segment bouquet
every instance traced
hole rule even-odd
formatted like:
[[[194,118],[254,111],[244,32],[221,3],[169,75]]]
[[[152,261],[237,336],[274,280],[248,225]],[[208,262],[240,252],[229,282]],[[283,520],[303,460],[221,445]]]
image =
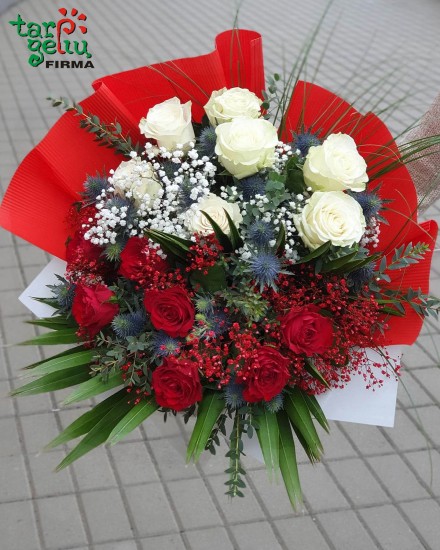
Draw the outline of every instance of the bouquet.
[[[295,451],[300,444],[312,462],[320,460],[323,450],[315,423],[328,430],[327,420],[319,401],[319,395],[345,386],[355,376],[362,376],[367,391],[378,391],[387,378],[398,376],[399,364],[387,351],[387,345],[414,343],[426,315],[437,317],[440,301],[428,294],[429,267],[437,231],[435,222],[418,223],[415,187],[404,164],[438,141],[428,137],[398,149],[386,126],[372,113],[363,115],[333,93],[291,76],[272,75],[265,92],[261,40],[256,32],[232,30],[217,37],[216,50],[207,56],[170,62],[106,77],[94,83],[96,94],[80,103],[51,98],[68,111],[22,163],[8,190],[1,209],[1,225],[68,262],[47,296],[38,299],[55,310],[53,315],[30,322],[51,329],[26,344],[74,344],[68,350],[27,367],[36,378],[13,392],[17,396],[75,387],[64,403],[73,403],[106,393],[104,399],[77,419],[49,444],[50,448],[83,437],[58,466],[63,468],[104,442],[116,443],[153,414],[182,415],[186,422],[195,417],[186,459],[196,461],[205,450],[215,453],[222,433],[228,440],[226,487],[229,496],[245,496],[243,455],[246,451],[245,436],[257,438],[268,472],[280,473],[293,506],[302,498]],[[23,192],[31,180],[33,193]],[[377,351],[374,361],[367,351]]]

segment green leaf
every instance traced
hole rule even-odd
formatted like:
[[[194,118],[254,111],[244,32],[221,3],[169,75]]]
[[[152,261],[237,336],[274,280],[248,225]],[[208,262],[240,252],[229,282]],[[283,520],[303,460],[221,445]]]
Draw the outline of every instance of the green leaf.
[[[285,185],[287,190],[295,194],[303,193],[306,188],[303,172],[297,165],[297,157],[291,157],[287,163],[285,168],[286,172],[286,180]]]
[[[84,366],[89,365],[96,354],[96,350],[84,350],[77,353],[65,355],[57,358],[52,358],[36,366],[30,371],[29,375],[38,375],[47,374],[65,369],[68,369],[79,366]]]
[[[30,320],[26,321],[27,324],[44,327],[53,330],[59,330],[65,328],[77,327],[77,325],[72,317],[67,318],[61,315],[59,316]]]
[[[108,438],[108,442],[113,445],[122,439],[136,428],[159,408],[159,407],[152,396],[134,406],[120,421],[111,432]]]
[[[188,445],[186,458],[187,464],[192,459],[196,462],[204,450],[215,423],[225,407],[225,404],[220,392],[207,390],[198,408],[197,419]]]
[[[303,392],[295,387],[291,392],[287,393],[284,402],[284,408],[288,415],[298,437],[311,461],[319,461],[322,454],[323,448],[312,419],[310,411],[304,398]]]
[[[58,446],[87,433],[121,400],[128,401],[127,393],[125,387],[117,392],[108,397],[100,403],[90,410],[83,414],[68,426],[55,438],[46,446],[47,450]]]
[[[42,334],[32,339],[20,343],[17,345],[52,345],[65,344],[78,343],[78,338],[76,334],[76,328],[65,329],[57,330],[53,332]]]
[[[310,260],[315,259],[322,255],[330,249],[331,243],[332,242],[328,241],[315,250],[310,253],[302,258],[295,263],[299,264],[309,262]]]
[[[212,227],[216,237],[225,252],[230,252],[233,250],[233,246],[231,240],[222,230],[218,224],[214,221],[210,215],[203,211],[202,210],[202,214],[207,218],[210,223]]]
[[[281,255],[283,253],[286,241],[286,233],[284,224],[281,221],[279,232],[276,240],[275,247],[275,251],[277,255]]]
[[[298,470],[294,441],[288,417],[285,411],[281,411],[276,414],[279,430],[279,465],[287,493],[290,501],[294,510],[302,501],[302,494]]]
[[[268,412],[266,408],[262,408],[262,414],[258,416],[259,427],[257,431],[258,438],[267,470],[270,476],[279,469],[279,432],[276,414]]]
[[[49,358],[38,361],[29,365],[24,368],[26,369],[32,369],[50,360],[54,360],[54,359],[63,357],[84,350],[84,348],[81,344],[81,346],[77,346],[64,351]]]
[[[198,284],[205,290],[212,293],[227,288],[226,273],[224,268],[221,264],[217,264],[207,269],[208,273],[206,275],[199,271],[192,272],[190,279],[192,285]]]
[[[303,392],[303,396],[309,410],[314,417],[324,430],[329,434],[329,425],[324,413],[321,408],[315,396],[313,395],[309,395]]]
[[[105,382],[100,374],[99,374],[91,378],[84,382],[69,395],[63,402],[64,405],[67,405],[85,400],[112,389],[122,384],[123,382],[122,376],[120,371],[116,371],[108,376],[108,378]]]
[[[160,231],[153,230],[149,230],[145,232],[149,238],[160,245],[164,251],[181,260],[187,262],[188,258],[189,248],[193,243],[179,237],[168,234]]]
[[[31,395],[53,391],[62,389],[82,383],[90,377],[89,373],[89,369],[82,366],[76,366],[78,367],[66,369],[48,374],[23,386],[20,387],[11,392],[11,396],[24,395]]]
[[[329,385],[322,375],[316,368],[312,361],[308,359],[306,359],[304,365],[305,370],[314,378],[316,379],[329,389]]]
[[[84,437],[78,444],[61,462],[55,470],[59,471],[106,441],[112,431],[132,407],[126,400],[121,400],[112,406],[108,411],[94,426]]]
[[[242,247],[244,243],[240,235],[236,226],[230,216],[228,212],[224,209],[225,214],[227,218],[230,231],[230,240],[232,244],[233,249],[235,250]]]
[[[359,251],[355,250],[354,251],[341,257],[324,263],[321,269],[321,273],[325,273],[341,269],[357,256],[358,252]]]

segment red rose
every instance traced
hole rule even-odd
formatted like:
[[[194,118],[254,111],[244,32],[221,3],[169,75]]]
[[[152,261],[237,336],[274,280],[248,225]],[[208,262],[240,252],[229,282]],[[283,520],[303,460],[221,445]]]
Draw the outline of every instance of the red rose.
[[[81,264],[83,268],[86,267],[98,267],[103,250],[102,247],[92,244],[89,240],[85,240],[82,234],[78,230],[66,245],[66,260],[68,264],[78,265]]]
[[[288,382],[290,375],[288,368],[289,360],[278,352],[277,350],[269,346],[263,346],[257,350],[257,358],[254,364],[251,365],[251,369],[244,382],[243,398],[248,402],[269,401],[279,394]]]
[[[119,311],[119,306],[114,303],[109,303],[108,300],[115,295],[108,287],[102,284],[98,284],[89,286],[78,284],[75,290],[75,294],[73,302],[72,311],[73,316],[81,328],[84,328],[90,337],[94,337],[102,328],[110,323]]]
[[[146,290],[144,297],[144,303],[145,309],[150,313],[152,325],[158,330],[162,330],[171,337],[185,337],[193,327],[195,319],[195,309],[186,291],[179,287],[174,287],[163,290]]]
[[[121,263],[119,269],[119,274],[128,279],[138,281],[149,276],[149,271],[153,270],[161,272],[166,271],[168,267],[168,263],[158,255],[156,251],[149,246],[148,238],[131,237],[127,242],[120,256]]]
[[[320,309],[314,305],[310,305],[300,309],[293,309],[285,316],[280,319],[281,323],[281,331],[285,343],[290,350],[297,354],[304,354],[309,357],[315,354],[322,354],[331,346],[333,339],[333,325],[330,319],[320,314]]]
[[[179,360],[173,357],[169,357],[164,360],[163,364],[155,369],[152,376],[152,386],[154,390],[156,402],[161,406],[177,411],[187,408],[202,399],[202,387],[198,372],[197,364],[187,360]]]

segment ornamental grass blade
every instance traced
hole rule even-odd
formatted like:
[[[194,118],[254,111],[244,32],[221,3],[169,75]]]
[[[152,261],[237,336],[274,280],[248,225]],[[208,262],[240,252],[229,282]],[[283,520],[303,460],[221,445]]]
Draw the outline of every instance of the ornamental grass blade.
[[[45,449],[48,450],[68,442],[87,433],[121,400],[127,401],[127,393],[125,388],[113,394],[90,410],[83,414],[73,422],[46,446]]]
[[[25,395],[31,395],[53,391],[54,391],[83,383],[89,378],[89,369],[82,366],[66,369],[48,374],[42,377],[16,389],[11,392],[10,396]]]
[[[261,416],[258,417],[259,428],[257,430],[258,439],[269,476],[272,480],[272,474],[277,472],[279,468],[279,429],[276,414],[270,412],[263,408]]]
[[[330,430],[327,419],[318,402],[314,395],[309,395],[303,392],[303,397],[305,401],[310,412],[317,421],[328,434]]]
[[[95,425],[84,437],[78,444],[61,462],[56,468],[57,472],[66,467],[101,444],[105,442],[114,428],[132,407],[126,400],[121,400],[114,405]]]
[[[298,504],[302,503],[302,494],[296,457],[295,446],[288,416],[285,411],[281,411],[275,414],[279,430],[279,463],[280,469],[288,496],[293,508],[296,510]]]
[[[60,357],[52,358],[34,367],[28,374],[28,376],[48,374],[65,369],[70,369],[79,366],[86,366],[90,364],[96,354],[96,350],[84,350],[79,352],[62,356]]]
[[[227,211],[224,209],[225,214],[228,222],[230,233],[230,237],[229,237],[234,250],[235,250],[242,247],[244,243],[243,244],[243,240],[241,237],[235,224]]]
[[[187,449],[186,462],[189,463],[192,458],[195,463],[204,450],[210,435],[218,418],[222,412],[225,406],[224,401],[219,392],[207,390],[198,408],[197,419]]]
[[[311,461],[319,461],[322,455],[323,447],[316,430],[308,407],[302,392],[298,388],[294,388],[291,392],[287,393],[284,402],[284,407],[299,439]]]
[[[110,445],[114,445],[135,429],[159,408],[159,407],[152,396],[146,400],[139,403],[132,408],[115,427],[110,434],[107,441]]]
[[[78,343],[78,337],[76,334],[77,328],[71,327],[73,328],[65,328],[52,332],[39,335],[29,340],[20,343],[17,345],[52,345],[67,344]]]
[[[117,371],[108,376],[108,378],[104,381],[101,375],[97,375],[92,378],[88,374],[88,380],[85,381],[77,388],[63,401],[63,405],[67,405],[85,400],[105,392],[123,384],[121,372]]]

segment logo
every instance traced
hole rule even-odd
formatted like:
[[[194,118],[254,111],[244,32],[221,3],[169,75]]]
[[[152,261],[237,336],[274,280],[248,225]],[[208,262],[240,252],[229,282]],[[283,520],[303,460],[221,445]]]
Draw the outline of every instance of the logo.
[[[75,38],[88,33],[85,24],[87,17],[84,13],[80,13],[73,7],[68,18],[68,11],[65,7],[58,10],[62,17],[57,21],[50,21],[38,23],[34,22],[25,22],[19,13],[16,19],[8,23],[16,28],[17,35],[27,40],[27,48],[30,53],[27,63],[36,68],[45,61],[46,68],[52,67],[57,68],[95,68],[91,60],[92,55],[88,50],[88,43],[85,39],[77,40],[69,36],[76,32]],[[46,60],[46,56],[51,56],[57,54],[65,56],[62,60]],[[81,57],[79,59],[71,59],[67,56]]]

